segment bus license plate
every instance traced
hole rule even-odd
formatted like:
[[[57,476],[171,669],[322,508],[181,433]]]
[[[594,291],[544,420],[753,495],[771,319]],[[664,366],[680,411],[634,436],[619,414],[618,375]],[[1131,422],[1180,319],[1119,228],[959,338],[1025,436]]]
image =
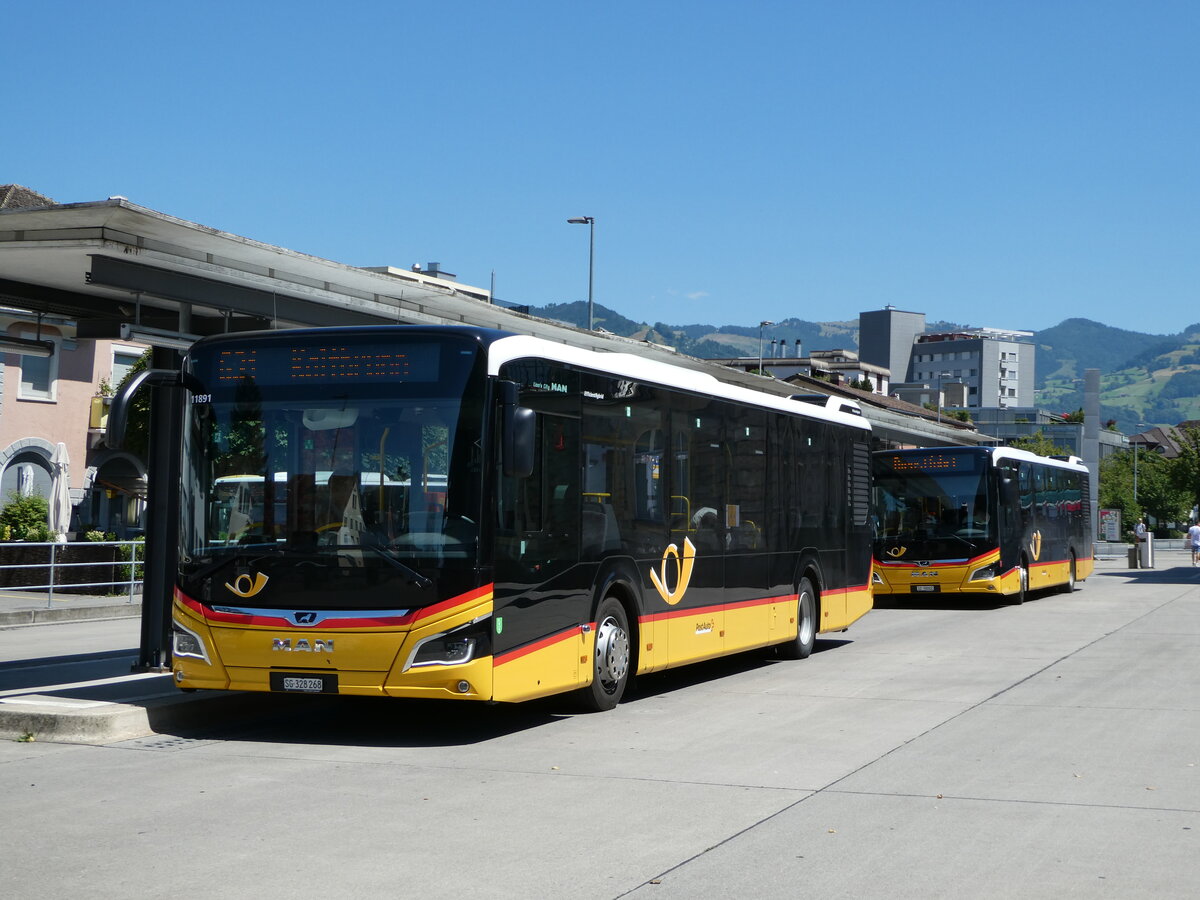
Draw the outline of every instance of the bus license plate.
[[[270,675],[270,690],[284,692],[317,693],[338,693],[337,678],[336,674],[319,674],[283,673],[275,672]]]
[[[936,593],[940,591],[940,585],[924,584],[914,585],[912,589],[916,592],[925,592]]]

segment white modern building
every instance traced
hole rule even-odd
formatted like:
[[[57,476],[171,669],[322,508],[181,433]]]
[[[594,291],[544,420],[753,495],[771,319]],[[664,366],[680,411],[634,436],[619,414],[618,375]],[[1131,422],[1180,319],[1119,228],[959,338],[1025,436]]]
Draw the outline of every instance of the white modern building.
[[[920,335],[913,346],[910,367],[911,381],[930,384],[954,383],[965,385],[965,406],[969,408],[1003,408],[1032,406],[1034,401],[1035,345],[1029,341],[1033,332],[981,328],[948,333]]]

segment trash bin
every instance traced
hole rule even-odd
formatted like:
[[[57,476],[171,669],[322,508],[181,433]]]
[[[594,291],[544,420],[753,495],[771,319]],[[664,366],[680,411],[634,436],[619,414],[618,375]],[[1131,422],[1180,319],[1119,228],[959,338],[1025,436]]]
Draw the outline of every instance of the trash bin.
[[[1139,568],[1138,561],[1138,549],[1136,544],[1128,548],[1128,568],[1133,569]]]
[[[1138,542],[1139,562],[1139,568],[1154,568],[1154,535],[1148,532],[1145,536],[1145,540]]]

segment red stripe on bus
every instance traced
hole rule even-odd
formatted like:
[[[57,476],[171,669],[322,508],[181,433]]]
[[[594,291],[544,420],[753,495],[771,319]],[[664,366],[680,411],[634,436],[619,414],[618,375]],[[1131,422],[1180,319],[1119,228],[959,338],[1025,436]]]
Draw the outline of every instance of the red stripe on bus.
[[[490,583],[473,590],[430,606],[413,611],[408,617],[414,624],[420,621],[442,613],[457,606],[471,604],[490,597],[494,589],[494,583]]]
[[[717,612],[730,611],[777,603],[792,603],[798,600],[798,594],[787,594],[728,603],[661,611],[639,617],[640,622],[653,622],[694,615],[704,615]],[[823,591],[822,596],[833,596],[869,590],[869,585],[862,585]]]
[[[573,626],[565,631],[539,640],[532,643],[505,653],[494,658],[494,666],[499,666],[514,661],[530,654],[566,640],[574,638],[581,633],[581,626]],[[594,623],[590,626],[594,629]]]
[[[409,612],[403,616],[373,617],[368,614],[353,618],[331,618],[320,622],[320,629],[333,630],[357,628],[411,625],[459,606],[468,605],[490,596],[494,585],[489,584],[431,606]],[[296,624],[282,616],[259,616],[217,611],[189,597],[176,587],[175,596],[180,603],[208,621],[231,624],[273,627],[295,628]]]

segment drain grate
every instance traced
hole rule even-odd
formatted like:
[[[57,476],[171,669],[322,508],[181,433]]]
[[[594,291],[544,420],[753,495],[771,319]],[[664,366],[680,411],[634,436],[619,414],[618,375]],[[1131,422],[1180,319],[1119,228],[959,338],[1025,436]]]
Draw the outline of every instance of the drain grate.
[[[136,750],[151,751],[177,751],[201,745],[213,743],[213,741],[189,738],[169,736],[150,736],[125,741],[110,745],[111,747]]]

